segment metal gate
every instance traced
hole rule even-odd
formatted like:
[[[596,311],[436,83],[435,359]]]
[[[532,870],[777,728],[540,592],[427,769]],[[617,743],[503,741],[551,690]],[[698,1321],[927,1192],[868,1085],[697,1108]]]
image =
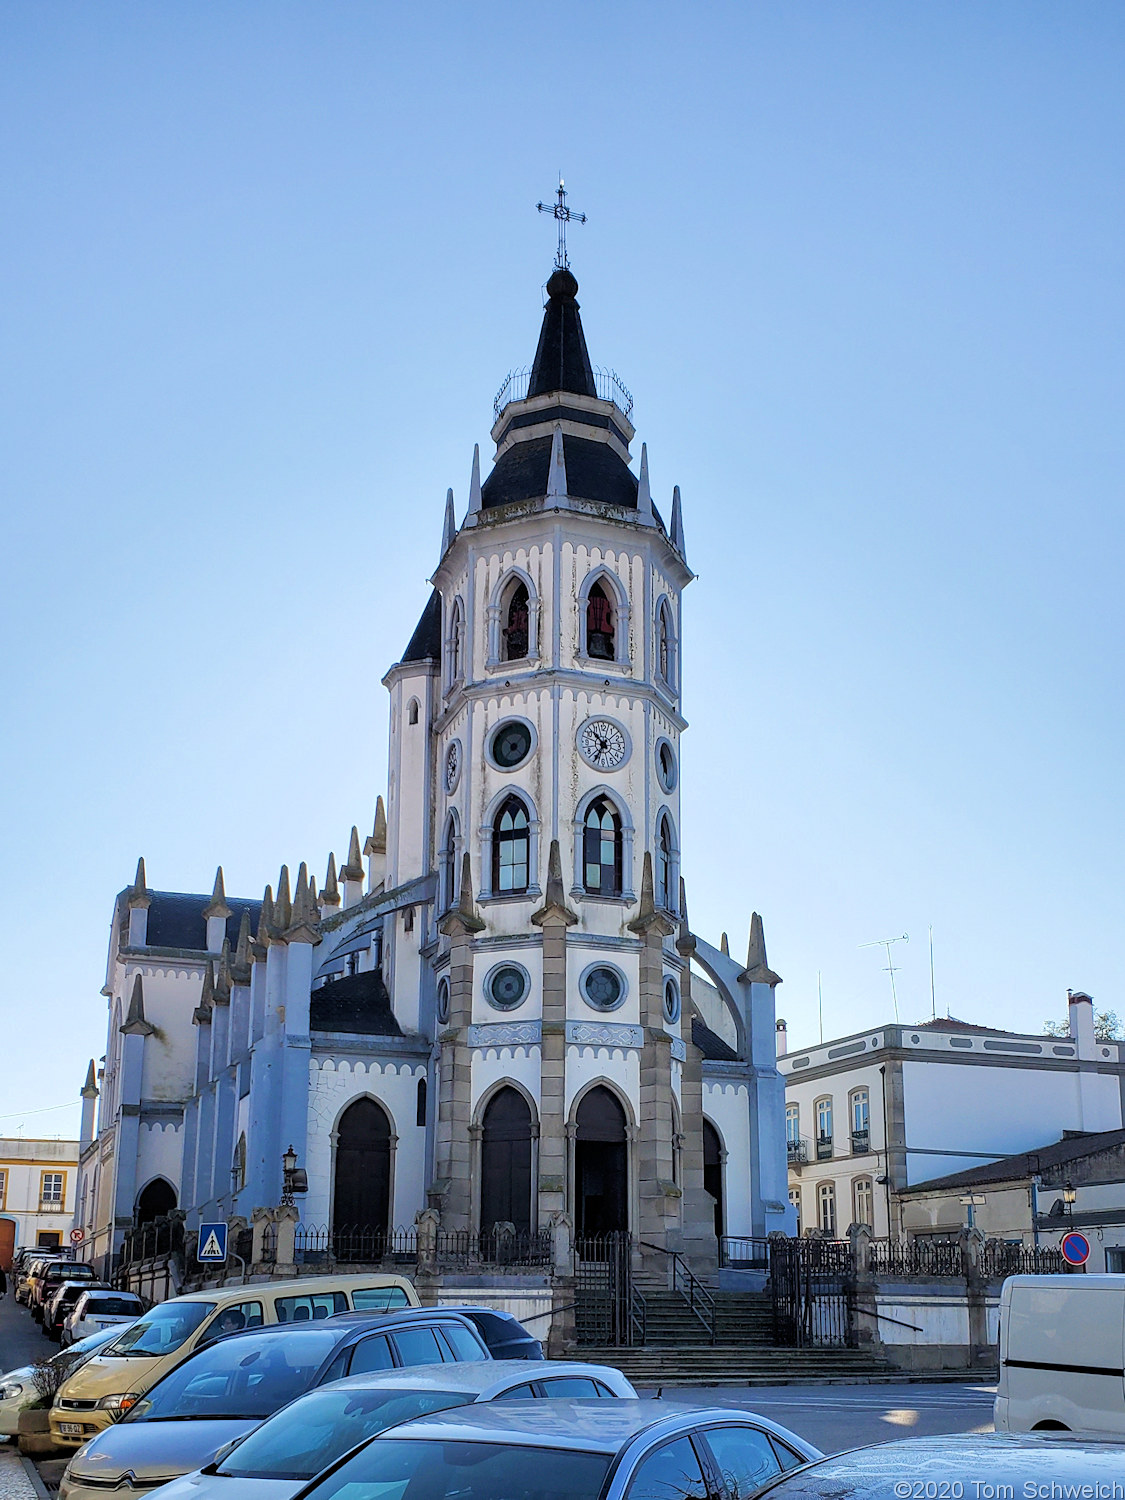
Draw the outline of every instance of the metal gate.
[[[645,1302],[634,1286],[632,1262],[633,1249],[632,1236],[626,1232],[613,1232],[597,1236],[577,1238],[574,1243],[576,1289],[576,1333],[578,1343],[605,1346],[643,1345],[645,1341]]]
[[[769,1246],[770,1286],[772,1301],[775,1344],[788,1347],[845,1346],[852,1342],[849,1324],[847,1285],[852,1272],[850,1246],[845,1242],[814,1239],[771,1239]]]

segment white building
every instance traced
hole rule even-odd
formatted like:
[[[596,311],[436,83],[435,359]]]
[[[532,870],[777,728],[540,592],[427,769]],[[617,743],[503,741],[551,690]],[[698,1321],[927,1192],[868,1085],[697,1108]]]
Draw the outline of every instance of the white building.
[[[690,931],[680,869],[681,592],[691,581],[678,488],[666,523],[652,498],[646,449],[631,471],[632,401],[616,378],[594,378],[570,270],[560,263],[550,278],[535,362],[496,402],[494,467],[484,480],[474,455],[467,508],[459,524],[450,490],[432,593],[401,660],[389,669],[389,785],[363,850],[354,828],[344,865],[331,860],[320,895],[302,863],[292,895],[287,869],[261,902],[227,901],[220,871],[210,899],[148,889],[143,864],[115,908],[105,992],[111,1020],[97,1133],[91,1092],[83,1133],[82,1216],[94,1260],[113,1254],[132,1220],[180,1204],[194,1221],[278,1203],[282,1153],[292,1144],[309,1178],[305,1223],[383,1231],[433,1206],[448,1229],[483,1230],[502,1222],[533,1232],[565,1213],[579,1236],[621,1230],[713,1266],[717,1234],[760,1235],[793,1225],[786,1199],[783,1086],[775,1061],[774,985],[756,916],[744,965]]]
[[[878,1237],[904,1232],[900,1191],[1060,1139],[1065,1131],[1098,1132],[1119,1129],[1125,1120],[1125,1044],[1095,1040],[1091,998],[1077,993],[1070,996],[1070,1038],[1015,1034],[944,1018],[916,1026],[883,1026],[780,1056],[777,1063],[785,1079],[789,1195],[802,1227],[842,1236],[851,1222],[871,1223]]]
[[[0,1269],[8,1269],[15,1250],[23,1246],[58,1248],[68,1244],[73,1221],[78,1168],[79,1142],[55,1139],[45,1140],[13,1137],[0,1139]]]

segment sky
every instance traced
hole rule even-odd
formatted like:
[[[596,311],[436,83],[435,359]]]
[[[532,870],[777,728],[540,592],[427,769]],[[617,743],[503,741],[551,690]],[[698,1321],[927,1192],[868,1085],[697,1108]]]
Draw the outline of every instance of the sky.
[[[492,398],[509,369],[531,362],[555,229],[536,209],[564,173],[572,207],[589,215],[569,240],[591,356],[630,387],[659,506],[681,485],[692,585],[685,598],[681,845],[693,928],[740,951],[759,910],[793,1046],[813,1041],[836,1036],[894,1019],[884,949],[862,945],[893,936],[901,1019],[938,1013],[1023,1031],[1065,1014],[1068,986],[1122,1011],[1122,591],[1125,356],[1125,11],[1114,2],[897,4],[872,0],[523,4],[230,0],[0,2],[0,340],[0,631],[0,850],[9,888],[0,908],[0,1134],[76,1135],[85,1064],[105,1051],[105,967],[112,903],[143,853],[155,888],[208,891],[221,861],[229,894],[257,897],[283,861],[322,871],[355,822],[366,832],[386,773],[386,670],[404,650],[437,563],[446,486],[464,513],[474,441],[488,464]]]

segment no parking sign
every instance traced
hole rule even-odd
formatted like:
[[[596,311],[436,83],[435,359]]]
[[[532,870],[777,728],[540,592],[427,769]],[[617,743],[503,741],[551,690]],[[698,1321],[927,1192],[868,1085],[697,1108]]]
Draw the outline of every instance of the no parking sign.
[[[1061,1252],[1064,1259],[1069,1265],[1078,1266],[1084,1265],[1090,1256],[1091,1250],[1089,1241],[1083,1234],[1073,1231],[1063,1236],[1061,1243]]]

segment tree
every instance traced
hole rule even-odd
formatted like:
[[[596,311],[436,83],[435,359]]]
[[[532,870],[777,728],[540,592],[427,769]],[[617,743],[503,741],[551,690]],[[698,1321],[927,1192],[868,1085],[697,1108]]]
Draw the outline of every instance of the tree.
[[[1095,1040],[1099,1042],[1110,1042],[1122,1040],[1122,1021],[1114,1010],[1102,1010],[1094,1012],[1094,1026]],[[1069,1021],[1047,1021],[1043,1028],[1044,1034],[1051,1037],[1070,1037]]]

